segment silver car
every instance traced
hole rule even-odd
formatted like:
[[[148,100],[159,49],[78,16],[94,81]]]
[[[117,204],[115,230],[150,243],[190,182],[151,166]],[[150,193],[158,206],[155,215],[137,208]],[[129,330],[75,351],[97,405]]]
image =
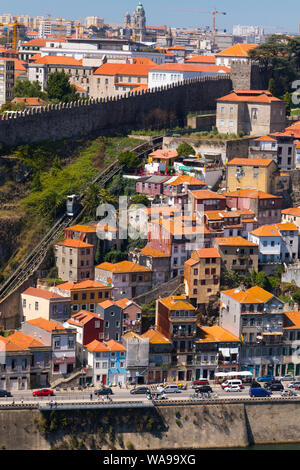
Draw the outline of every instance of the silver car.
[[[290,382],[287,386],[287,388],[292,389],[290,388],[295,388],[300,386],[300,381],[292,381],[294,382]]]

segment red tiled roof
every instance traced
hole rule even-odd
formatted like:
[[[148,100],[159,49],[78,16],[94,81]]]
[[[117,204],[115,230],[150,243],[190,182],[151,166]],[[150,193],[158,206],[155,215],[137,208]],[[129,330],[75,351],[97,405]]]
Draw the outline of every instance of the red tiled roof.
[[[282,101],[275,97],[267,90],[234,90],[234,91],[218,99],[217,101],[224,102],[245,102],[264,103],[278,102]]]
[[[23,292],[22,291],[22,295],[28,295],[41,298],[48,300],[53,299],[65,299],[65,297],[61,296],[60,295],[47,290],[42,289],[38,288],[30,287]]]
[[[29,321],[25,322],[45,330],[49,332],[51,332],[58,329],[63,330],[65,329],[63,325],[56,322],[47,320],[43,318],[39,317],[31,320],[27,320]]]
[[[90,248],[94,247],[94,245],[83,242],[79,240],[71,239],[67,239],[62,242],[57,243],[57,245],[62,246],[77,248]]]
[[[230,160],[227,165],[230,166],[259,166],[266,167],[270,165],[274,160],[273,159],[253,158],[235,158],[231,160]]]
[[[94,75],[103,75],[107,76],[124,75],[141,76],[148,77],[148,71],[156,65],[154,64],[143,64],[139,63],[131,64],[109,63],[105,63],[95,70]]]

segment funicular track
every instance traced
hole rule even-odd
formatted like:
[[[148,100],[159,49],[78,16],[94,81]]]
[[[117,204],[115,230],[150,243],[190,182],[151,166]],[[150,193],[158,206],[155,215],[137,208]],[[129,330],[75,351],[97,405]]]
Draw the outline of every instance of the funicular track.
[[[13,273],[0,287],[0,304],[9,296],[14,292],[38,269],[45,258],[49,248],[60,236],[65,228],[76,223],[83,216],[85,209],[83,208],[75,217],[70,217],[65,214],[56,221],[47,233],[24,260],[16,269]],[[122,170],[122,165],[120,165],[116,159],[92,181],[89,183],[88,187],[93,184],[97,184],[99,189],[104,187],[113,177]],[[141,158],[151,151],[161,147],[163,140],[163,135],[154,137],[150,140],[129,150],[135,152]],[[80,202],[84,199],[84,190],[80,195]]]

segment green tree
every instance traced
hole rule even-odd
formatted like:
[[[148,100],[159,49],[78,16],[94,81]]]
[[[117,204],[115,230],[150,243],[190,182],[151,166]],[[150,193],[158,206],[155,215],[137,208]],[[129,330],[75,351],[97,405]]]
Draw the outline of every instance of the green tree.
[[[289,92],[288,91],[284,94],[283,99],[286,103],[286,110],[288,114],[290,114],[292,101],[291,100],[291,96]]]
[[[139,167],[141,164],[141,162],[138,156],[133,152],[129,151],[126,151],[119,154],[118,159],[119,164],[124,166],[124,170],[129,171],[127,170],[132,171]]]
[[[298,37],[293,38],[283,35],[271,35],[266,42],[248,52],[249,56],[253,59],[257,61],[274,81],[272,82],[273,94],[278,97],[283,96],[286,91],[292,91],[291,88],[293,82],[299,74],[300,62],[300,38]]]
[[[124,253],[120,251],[114,250],[112,250],[104,256],[104,261],[106,262],[113,263],[117,263],[121,261],[123,261],[127,259],[127,253]]]
[[[78,96],[77,96],[75,87],[69,83],[69,78],[67,74],[63,71],[59,72],[55,72],[49,75],[49,77],[46,90],[48,95],[49,99],[53,100],[57,100],[61,102],[66,103],[78,100]]]
[[[179,156],[182,156],[195,155],[195,153],[196,153],[194,149],[191,145],[186,142],[182,142],[177,148],[177,152]]]
[[[42,189],[42,187],[40,175],[40,171],[36,171],[38,172],[35,172],[32,182],[32,190],[36,192],[41,191]]]
[[[28,80],[20,80],[20,79],[16,81],[13,92],[15,97],[33,97],[46,98],[46,94],[41,91],[41,86],[39,82],[37,81],[32,82]]]
[[[147,207],[151,206],[150,205],[150,202],[147,196],[143,194],[136,194],[131,197],[131,202],[134,204],[141,204]]]

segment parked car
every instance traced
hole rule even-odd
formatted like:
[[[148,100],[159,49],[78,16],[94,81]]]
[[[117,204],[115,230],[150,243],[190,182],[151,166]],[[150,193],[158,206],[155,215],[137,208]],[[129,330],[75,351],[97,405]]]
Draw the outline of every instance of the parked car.
[[[180,391],[177,384],[168,384],[163,387],[158,387],[158,392],[161,393],[180,393]]]
[[[196,393],[211,393],[213,392],[211,387],[208,385],[202,385],[204,386],[197,387],[195,390]]]
[[[284,381],[294,381],[295,379],[294,375],[292,374],[286,374],[286,375],[279,377],[278,381],[279,380]]]
[[[226,387],[225,386],[224,391],[229,392],[241,392],[242,390],[240,386],[238,385],[230,385]]]
[[[272,393],[271,391],[264,388],[251,388],[250,387],[249,392],[250,397],[267,397],[271,395]]]
[[[34,391],[32,395],[35,396],[54,396],[54,391],[50,389],[40,389],[42,390],[38,390]]]
[[[257,382],[271,382],[275,380],[275,377],[272,375],[267,375],[257,378]]]
[[[298,388],[300,385],[300,381],[292,381],[294,382],[290,382],[287,386],[287,388],[291,389],[292,388],[298,389]]]
[[[130,394],[146,394],[150,393],[150,389],[147,387],[136,387],[138,388],[134,388],[130,390]]]
[[[241,380],[237,379],[229,379],[231,380],[227,380],[221,384],[222,389],[226,389],[224,388],[234,385],[238,385],[241,389],[244,388]]]
[[[95,396],[96,395],[112,395],[113,393],[112,389],[108,387],[104,387],[102,388],[94,391]]]
[[[266,382],[264,386],[267,390],[274,391],[280,391],[284,390],[284,386],[282,385],[280,381],[275,381],[271,382]]]
[[[193,389],[199,386],[205,385],[209,385],[209,381],[206,379],[197,379],[199,380],[194,380],[192,383],[192,387]]]
[[[281,392],[281,396],[286,397],[293,397],[297,396],[296,392],[294,390],[290,389],[286,389]]]
[[[254,380],[251,382],[251,384],[250,388],[261,388],[261,387],[260,383],[259,383]]]
[[[11,392],[4,390],[0,390],[0,397],[12,397],[12,396]]]

